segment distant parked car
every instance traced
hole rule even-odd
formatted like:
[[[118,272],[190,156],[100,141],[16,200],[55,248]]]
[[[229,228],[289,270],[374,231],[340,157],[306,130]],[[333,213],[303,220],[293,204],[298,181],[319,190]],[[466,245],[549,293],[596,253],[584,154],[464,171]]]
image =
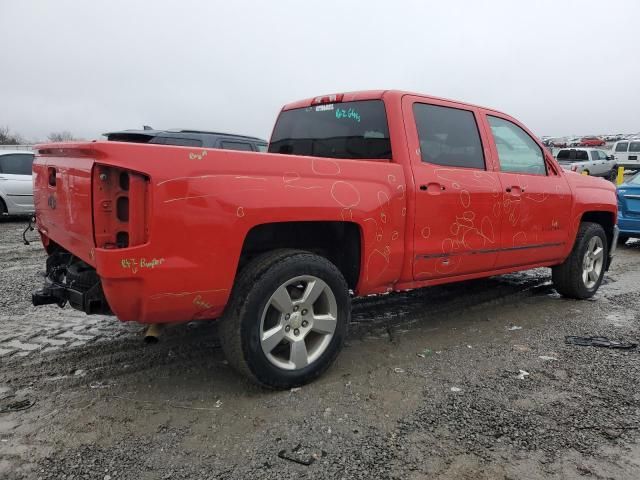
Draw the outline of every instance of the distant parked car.
[[[624,166],[625,168],[636,169],[640,168],[640,140],[632,141],[634,140],[623,140],[615,143],[612,149],[615,160],[619,166]]]
[[[34,212],[32,178],[32,165],[34,157],[33,153],[22,150],[0,150],[0,215],[5,214],[13,215],[28,214]]]
[[[143,130],[128,130],[112,132],[103,134],[110,141],[116,141],[134,143],[141,143],[212,148],[246,151],[266,152],[268,144],[265,140],[255,137],[233,134],[194,130],[163,130],[145,129]]]
[[[619,242],[624,243],[630,238],[635,237],[640,239],[640,172],[626,182],[618,186],[617,190],[618,204],[618,224],[620,231],[619,238]]]
[[[550,146],[558,148],[565,148],[569,145],[567,145],[567,140],[564,138],[554,138],[550,140]]]
[[[602,139],[598,137],[595,137],[591,136],[589,137],[585,137],[581,138],[580,142],[580,146],[589,147],[597,147],[605,145],[606,142]]]
[[[612,155],[608,155],[605,151],[597,149],[587,148],[572,148],[559,150],[556,156],[559,163],[564,169],[580,173],[584,172],[589,175],[596,176],[605,177],[614,181],[617,174],[617,165]]]

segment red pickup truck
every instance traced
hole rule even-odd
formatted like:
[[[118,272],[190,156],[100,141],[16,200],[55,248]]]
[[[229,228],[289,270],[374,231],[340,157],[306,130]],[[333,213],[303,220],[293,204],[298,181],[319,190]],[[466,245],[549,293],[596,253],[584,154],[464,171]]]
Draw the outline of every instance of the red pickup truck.
[[[231,364],[256,382],[276,389],[300,385],[320,375],[335,359],[345,340],[352,296],[379,294],[495,275],[537,267],[551,267],[556,290],[572,298],[588,298],[596,292],[611,261],[617,239],[615,187],[609,182],[564,171],[523,124],[503,113],[468,104],[400,91],[368,91],[316,97],[286,105],[277,119],[267,153],[113,142],[39,144],[33,168],[37,227],[48,255],[45,287],[33,294],[33,304],[69,304],[88,313],[114,313],[120,320],[156,324],[220,318],[220,341]]]

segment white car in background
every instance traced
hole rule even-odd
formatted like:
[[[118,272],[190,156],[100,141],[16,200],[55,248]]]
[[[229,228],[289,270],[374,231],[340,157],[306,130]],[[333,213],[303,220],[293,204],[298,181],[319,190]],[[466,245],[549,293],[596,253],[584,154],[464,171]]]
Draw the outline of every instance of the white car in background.
[[[0,215],[6,214],[13,215],[24,215],[34,213],[32,175],[32,166],[34,154],[28,151],[20,150],[0,150]]]
[[[621,166],[631,169],[636,169],[640,168],[640,139],[630,139],[628,140],[622,140],[615,143],[612,149],[613,154],[617,163]]]
[[[560,149],[556,154],[556,158],[563,169],[572,171],[578,173],[584,173],[590,175],[603,177],[614,180],[617,174],[617,164],[612,155],[608,155],[604,150],[591,148],[568,148]]]

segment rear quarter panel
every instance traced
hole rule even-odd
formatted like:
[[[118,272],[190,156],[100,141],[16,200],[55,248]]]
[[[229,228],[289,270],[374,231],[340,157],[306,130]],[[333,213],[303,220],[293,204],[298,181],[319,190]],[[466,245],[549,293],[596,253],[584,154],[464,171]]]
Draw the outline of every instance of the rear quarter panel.
[[[292,221],[346,221],[358,224],[362,238],[362,266],[358,289],[361,294],[385,291],[398,279],[403,261],[406,208],[406,183],[401,165],[383,161],[339,160],[238,151],[108,143],[98,143],[94,146],[103,152],[109,164],[139,171],[150,176],[149,242],[142,246],[119,250],[96,250],[96,263],[108,300],[128,295],[125,306],[113,310],[123,320],[167,322],[216,317],[222,312],[231,292],[244,239],[251,228],[261,224]]]

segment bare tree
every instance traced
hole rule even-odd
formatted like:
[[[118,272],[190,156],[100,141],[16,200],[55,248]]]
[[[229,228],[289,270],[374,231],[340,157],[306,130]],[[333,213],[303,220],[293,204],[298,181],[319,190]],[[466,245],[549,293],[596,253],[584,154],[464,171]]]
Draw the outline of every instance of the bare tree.
[[[70,131],[64,130],[59,132],[53,132],[48,135],[48,140],[51,142],[64,142],[78,140]]]
[[[23,137],[15,133],[11,133],[9,126],[0,127],[0,145],[17,145],[25,143]]]

